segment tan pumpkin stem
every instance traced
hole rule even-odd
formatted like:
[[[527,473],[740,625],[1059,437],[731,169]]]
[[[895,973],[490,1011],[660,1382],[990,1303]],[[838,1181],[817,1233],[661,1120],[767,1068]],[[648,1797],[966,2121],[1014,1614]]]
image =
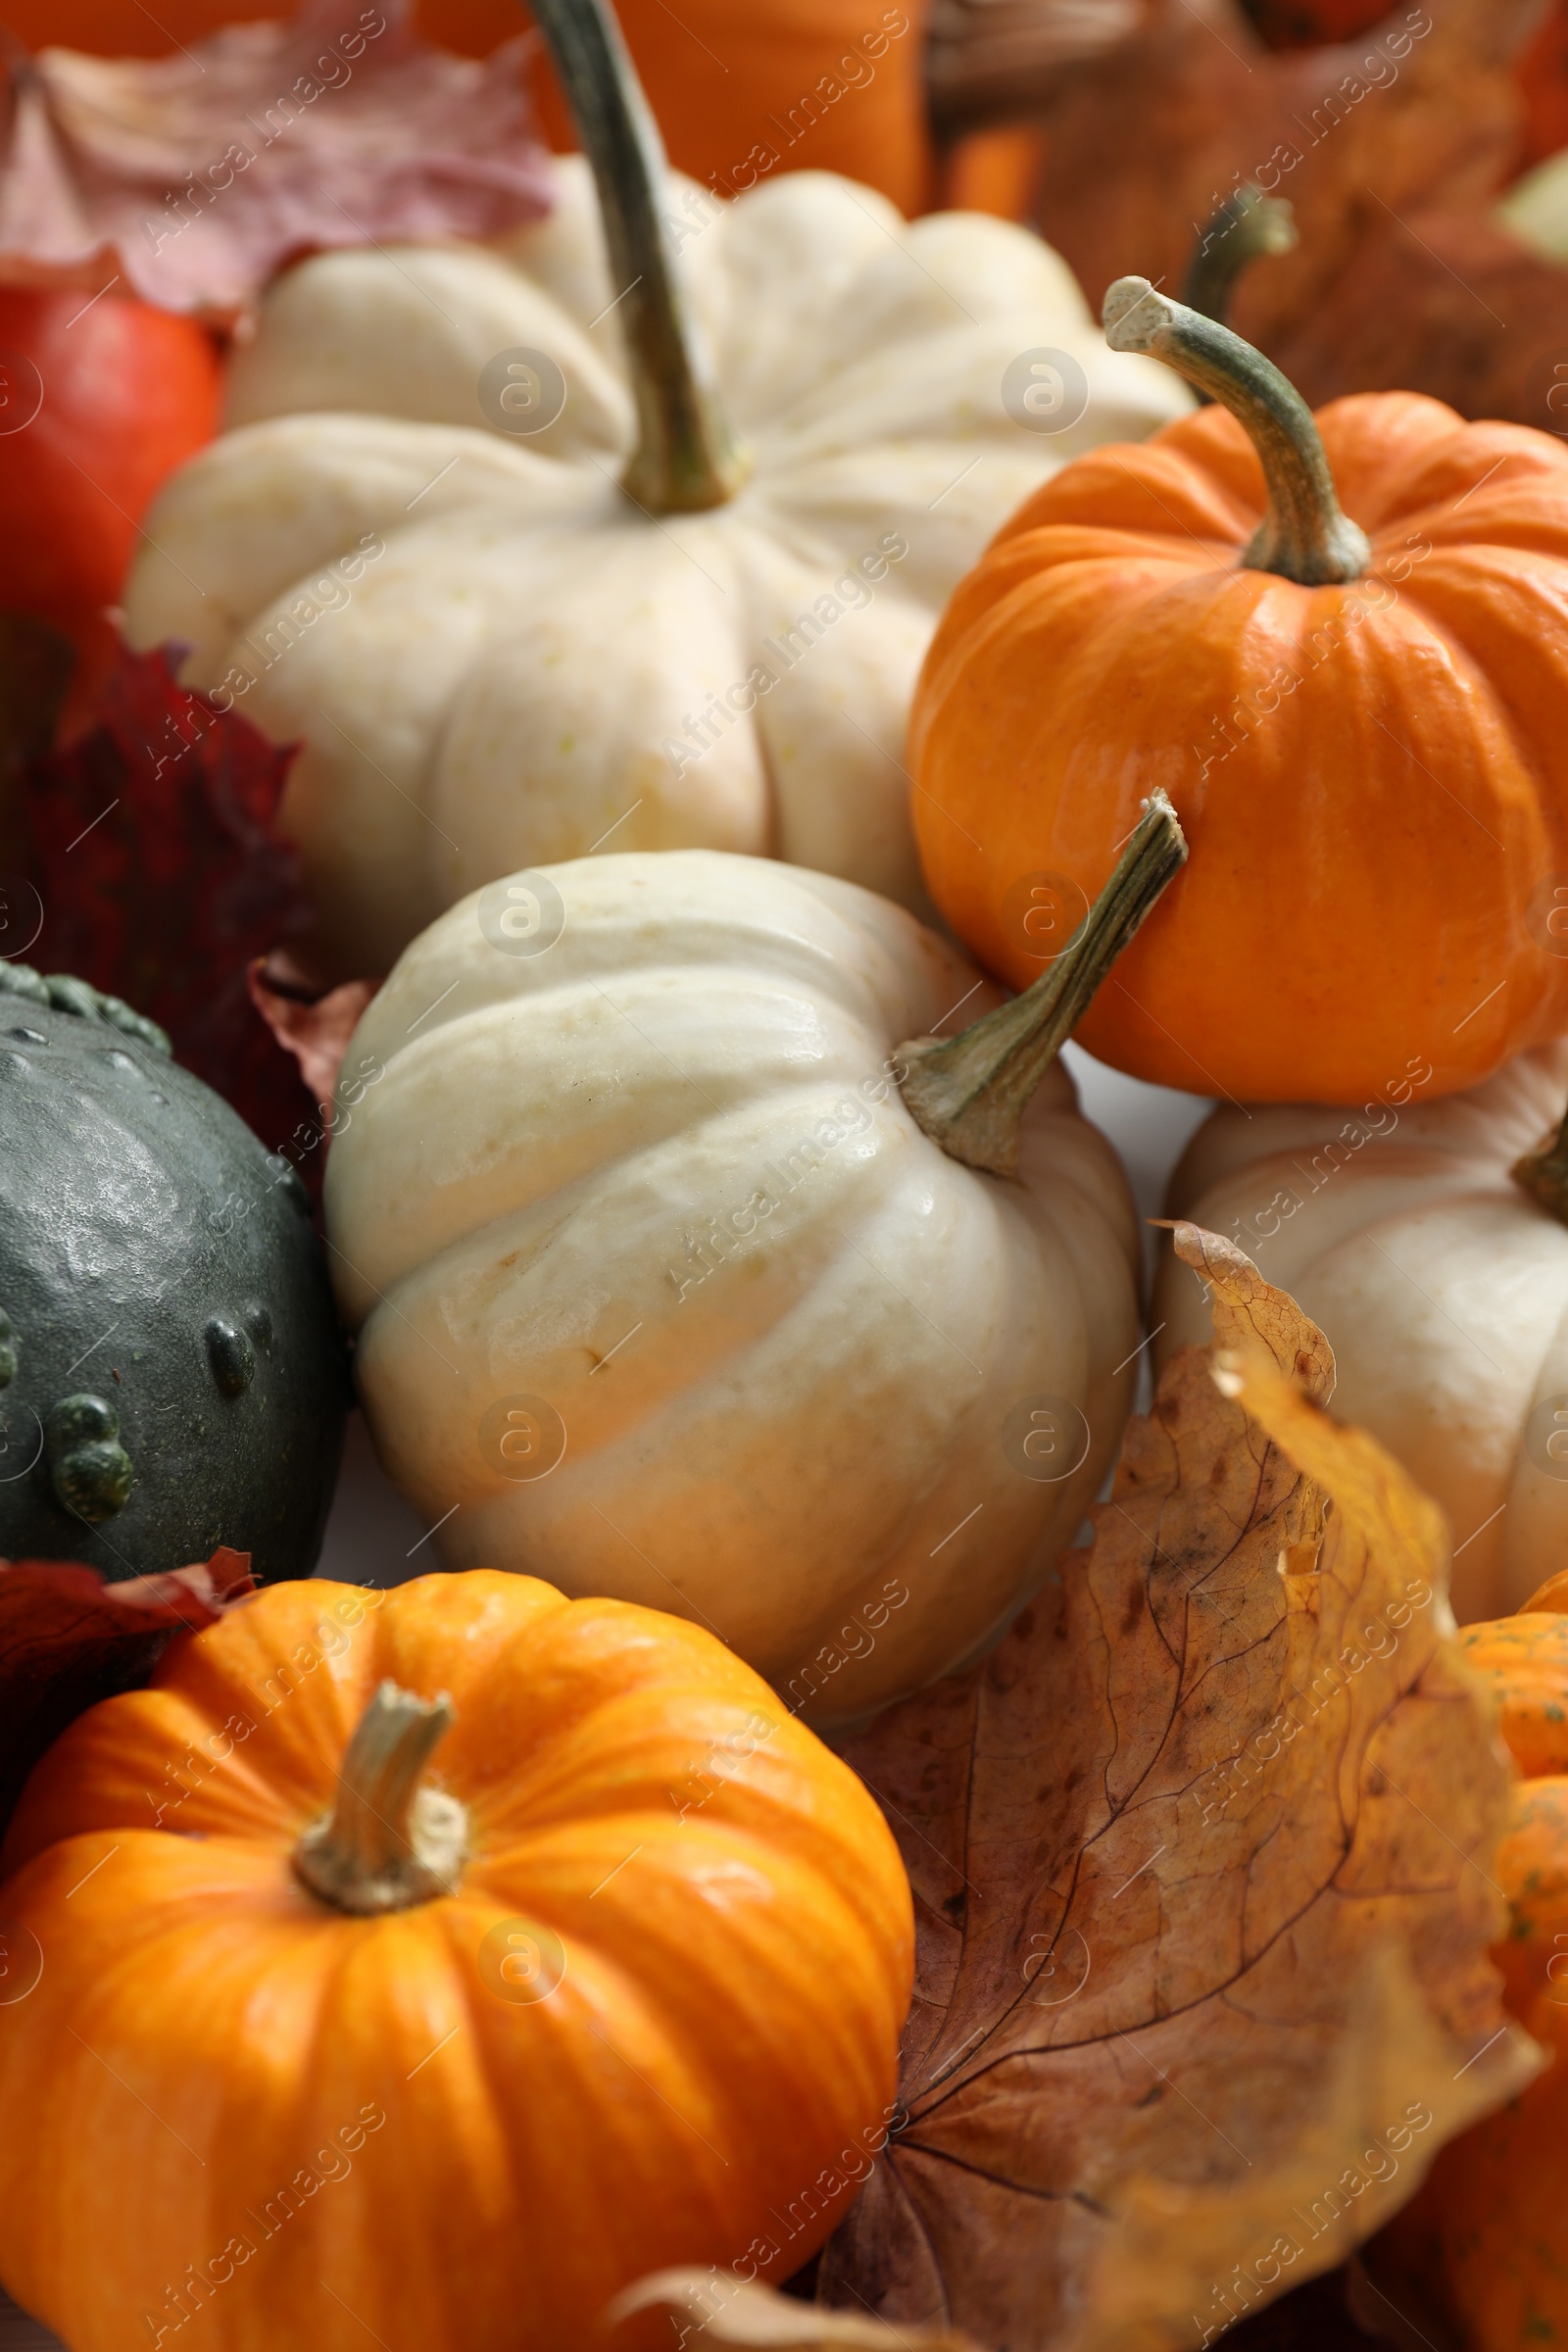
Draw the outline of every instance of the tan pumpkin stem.
[[[1534,1199],[1561,1221],[1568,1225],[1568,1113],[1561,1125],[1544,1143],[1516,1162],[1510,1171],[1512,1179]]]
[[[336,1909],[356,1915],[373,1915],[411,1907],[456,1889],[466,1848],[466,1812],[459,1800],[444,1791],[418,1786],[420,1776],[436,1744],[454,1721],[456,1710],[444,1694],[426,1702],[389,1680],[382,1683],[365,1711],[345,1752],[334,1810],[303,1834],[291,1859],[295,1873],[312,1892]]]
[[[728,501],[746,477],[750,465],[729,431],[686,316],[674,242],[665,220],[667,166],[659,132],[612,10],[601,0],[530,0],[532,13],[546,43],[595,178],[638,416],[639,442],[621,481],[627,495],[652,514],[706,511]]]
[[[1292,205],[1286,200],[1268,195],[1250,181],[1237,188],[1213,213],[1202,231],[1183,286],[1183,302],[1195,312],[1223,323],[1226,319],[1237,279],[1253,260],[1282,254],[1295,248],[1298,240]]]
[[[1166,794],[1157,788],[1075,940],[1022,995],[987,1013],[954,1039],[909,1041],[896,1048],[896,1060],[907,1065],[901,1085],[905,1102],[920,1127],[954,1158],[1000,1175],[1013,1175],[1018,1163],[1021,1123],[1027,1103],[1111,966],[1186,860],[1189,848]]]
[[[1348,582],[1361,575],[1371,559],[1366,535],[1342,511],[1324,448],[1310,410],[1280,369],[1229,328],[1156,291],[1145,277],[1129,276],[1117,280],[1106,292],[1102,314],[1107,342],[1113,350],[1155,356],[1232,413],[1247,431],[1261,461],[1268,498],[1268,513],[1243,558],[1244,566],[1276,573],[1306,586]]]

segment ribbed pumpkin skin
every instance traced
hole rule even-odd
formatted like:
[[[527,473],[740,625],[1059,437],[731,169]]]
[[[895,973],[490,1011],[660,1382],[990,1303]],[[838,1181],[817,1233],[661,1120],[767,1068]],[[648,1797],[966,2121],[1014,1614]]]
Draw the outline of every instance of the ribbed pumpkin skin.
[[[1211,407],[1136,446],[1106,447],[1079,458],[1026,502],[955,594],[927,657],[911,715],[912,812],[924,868],[939,908],[985,964],[1021,988],[1040,968],[1004,908],[1026,876],[1061,874],[1094,897],[1153,785],[1168,791],[1189,837],[1192,858],[1096,1000],[1077,1034],[1094,1054],[1147,1080],[1245,1100],[1350,1101],[1427,1055],[1438,1093],[1470,1086],[1509,1056],[1568,1027],[1568,960],[1550,951],[1534,894],[1568,869],[1568,449],[1543,431],[1464,421],[1442,404],[1411,394],[1367,394],[1335,402],[1317,417],[1345,509],[1372,538],[1372,572],[1358,584],[1311,589],[1239,564],[1262,513],[1262,471],[1239,423]]]
[[[1471,1661],[1494,1681],[1503,1701],[1499,1731],[1525,1777],[1515,1792],[1512,1822],[1493,1867],[1510,1907],[1510,1934],[1492,1953],[1504,1976],[1507,2006],[1553,2061],[1520,2096],[1441,2150],[1426,2183],[1378,2243],[1375,2274],[1395,2290],[1433,2300],[1442,2321],[1471,2352],[1522,2352],[1526,2346],[1568,2344],[1568,1614],[1550,1614],[1561,1577],[1535,1595],[1529,1612],[1465,1630]]]
[[[383,1598],[322,1582],[275,1588],[166,1654],[152,1689],[108,1700],[78,1720],[34,1772],[7,1839],[4,1904],[13,1951],[32,1934],[47,1957],[37,1988],[0,2011],[0,2278],[78,2352],[129,2352],[180,2318],[179,2282],[210,2352],[361,2352],[368,2334],[392,2352],[561,2352],[592,2342],[597,2316],[621,2285],[665,2263],[729,2264],[759,2235],[780,2244],[782,2278],[824,2239],[855,2192],[802,2197],[886,2124],[911,1970],[911,1897],[890,1835],[862,1785],[703,1629],[620,1602],[570,1602],[535,1580],[483,1571],[424,1578]],[[459,1893],[373,1920],[347,1919],[304,1892],[287,1866],[300,1830],[328,1809],[349,1732],[384,1675],[426,1697],[445,1689],[459,1710],[427,1776],[469,1806],[469,1857]],[[560,1935],[565,1973],[548,1999],[514,2000],[475,1961],[484,1937],[504,1922]],[[225,1757],[235,1716],[257,1725]]]

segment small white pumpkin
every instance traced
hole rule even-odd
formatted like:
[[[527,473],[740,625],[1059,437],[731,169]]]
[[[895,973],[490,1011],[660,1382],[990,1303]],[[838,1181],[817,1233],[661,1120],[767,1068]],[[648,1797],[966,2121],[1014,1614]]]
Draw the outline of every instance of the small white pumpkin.
[[[1471,1092],[1423,1102],[1419,1060],[1359,1108],[1269,1105],[1220,1107],[1195,1135],[1170,1183],[1168,1211],[1233,1238],[1326,1332],[1338,1365],[1335,1412],[1372,1432],[1445,1507],[1453,1527],[1452,1600],[1461,1623],[1511,1613],[1568,1559],[1568,1228],[1512,1171],[1559,1128],[1568,1099],[1568,1040],[1526,1054]],[[1157,1277],[1152,1314],[1157,1358],[1211,1336],[1201,1285],[1167,1250]]]
[[[1532,251],[1549,262],[1568,262],[1568,154],[1558,153],[1546,159],[1515,181],[1495,208],[1494,218]],[[1551,393],[1563,379],[1557,376],[1547,388],[1548,407]]]
[[[948,1149],[915,1082],[1012,1020],[1036,1027],[1024,998],[941,1048],[904,1045],[997,996],[956,952],[896,906],[839,879],[730,854],[604,855],[498,883],[449,911],[408,949],[362,1020],[344,1065],[358,1077],[326,1171],[325,1211],[341,1308],[358,1337],[359,1391],[384,1466],[427,1519],[444,1562],[528,1570],[567,1592],[632,1598],[704,1621],[814,1720],[855,1719],[951,1667],[1001,1627],[1072,1539],[1118,1443],[1136,1370],[1138,1229],[1121,1166],[1038,1037],[1013,1046],[1001,1177],[950,1155],[985,1156],[986,1086],[961,1082]]]
[[[255,341],[234,355],[225,432],[165,488],[125,594],[132,642],[188,642],[185,681],[235,705],[275,740],[303,742],[280,812],[320,913],[310,958],[323,978],[381,971],[436,911],[496,875],[591,852],[702,845],[774,856],[849,877],[927,911],[907,811],[902,742],[913,682],[941,608],[1000,523],[1049,473],[1096,442],[1143,437],[1191,404],[1169,369],[1108,352],[1066,265],[1025,230],[977,214],[905,221],[880,194],[827,173],[781,174],[731,203],[677,177],[637,141],[630,99],[622,137],[598,153],[600,196],[581,157],[559,163],[555,214],[488,249],[323,253],[288,272],[268,295]],[[566,59],[568,84],[598,103],[625,60],[590,69]],[[750,452],[738,466],[705,375],[710,347],[715,387]],[[682,332],[682,285],[697,328]]]

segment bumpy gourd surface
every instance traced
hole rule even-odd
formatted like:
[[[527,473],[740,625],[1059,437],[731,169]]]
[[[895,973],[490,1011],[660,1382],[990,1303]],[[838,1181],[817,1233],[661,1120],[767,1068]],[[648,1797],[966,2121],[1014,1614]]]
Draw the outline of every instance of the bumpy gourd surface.
[[[339,1454],[347,1393],[342,1345],[303,1186],[220,1098],[171,1060],[149,1024],[119,1025],[79,982],[41,982],[10,965],[0,1002],[0,1556],[76,1558],[116,1580],[207,1559],[220,1544],[250,1551],[259,1577],[307,1575],[316,1560]]]

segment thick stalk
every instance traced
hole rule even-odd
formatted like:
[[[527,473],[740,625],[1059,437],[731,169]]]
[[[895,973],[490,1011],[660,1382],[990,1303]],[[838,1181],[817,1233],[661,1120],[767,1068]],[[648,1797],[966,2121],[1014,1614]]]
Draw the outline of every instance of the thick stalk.
[[[1216,209],[1201,233],[1183,285],[1182,300],[1193,311],[1224,324],[1237,279],[1253,260],[1291,251],[1298,243],[1292,205],[1286,200],[1269,196],[1253,183],[1244,183]]]
[[[1076,939],[1024,994],[987,1013],[953,1040],[913,1040],[896,1048],[896,1059],[907,1066],[901,1086],[906,1103],[921,1128],[954,1158],[1003,1176],[1016,1172],[1022,1119],[1028,1102],[1113,963],[1187,858],[1187,844],[1172,805],[1157,788]]]
[[[449,1793],[417,1785],[434,1747],[455,1719],[455,1710],[445,1694],[426,1702],[389,1681],[380,1684],[345,1750],[334,1810],[303,1834],[291,1859],[295,1873],[312,1892],[337,1910],[366,1917],[406,1908],[456,1890],[466,1846],[466,1809]]]
[[[1515,1163],[1510,1172],[1512,1179],[1533,1198],[1561,1221],[1568,1225],[1568,1112],[1561,1125],[1544,1144]]]
[[[1113,350],[1155,356],[1231,412],[1248,431],[1262,464],[1269,510],[1242,561],[1247,567],[1273,572],[1306,586],[1348,582],[1361,575],[1371,559],[1366,535],[1342,513],[1323,444],[1308,407],[1279,369],[1230,329],[1158,292],[1145,278],[1130,276],[1118,280],[1107,290],[1102,311],[1107,342]]]
[[[729,430],[686,312],[674,244],[664,220],[666,165],[662,141],[608,0],[529,0],[567,101],[579,138],[594,173],[638,417],[639,442],[621,481],[628,495],[652,514],[706,511],[728,501],[744,479],[749,466]]]

